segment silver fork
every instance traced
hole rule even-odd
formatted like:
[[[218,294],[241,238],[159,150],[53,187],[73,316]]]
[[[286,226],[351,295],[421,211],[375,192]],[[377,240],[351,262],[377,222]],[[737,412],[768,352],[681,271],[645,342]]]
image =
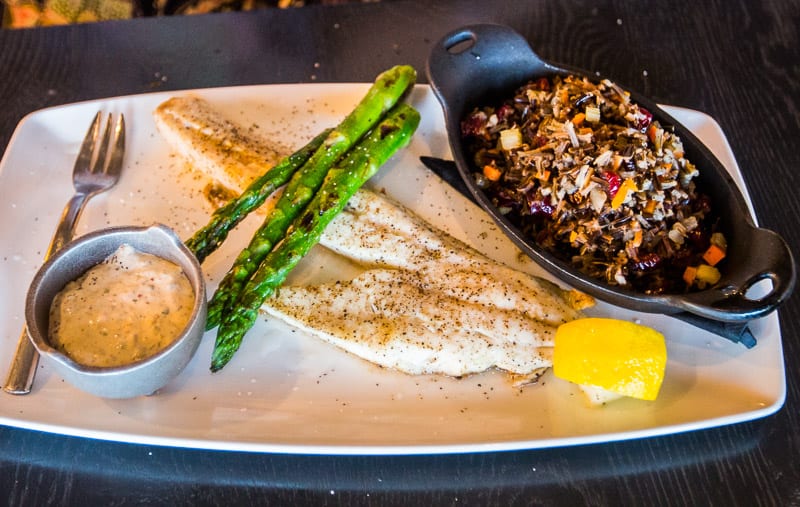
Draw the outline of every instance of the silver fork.
[[[45,260],[64,246],[73,237],[76,224],[85,205],[92,196],[110,189],[117,183],[121,171],[125,146],[125,127],[124,118],[121,114],[114,123],[110,113],[101,137],[100,133],[102,120],[102,114],[98,111],[84,139],[73,169],[73,184],[75,192],[63,211],[55,233],[45,256]],[[26,394],[30,392],[38,362],[38,354],[31,342],[25,326],[19,338],[16,351],[3,389],[10,394]]]

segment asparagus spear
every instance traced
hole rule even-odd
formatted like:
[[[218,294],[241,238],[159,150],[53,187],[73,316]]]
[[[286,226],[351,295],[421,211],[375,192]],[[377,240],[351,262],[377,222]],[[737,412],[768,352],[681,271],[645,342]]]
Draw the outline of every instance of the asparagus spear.
[[[261,206],[265,201],[277,188],[286,183],[294,172],[303,165],[322,144],[330,132],[328,128],[295,153],[283,159],[276,165],[254,181],[237,197],[216,210],[208,223],[184,243],[192,251],[201,263],[224,241],[231,230],[252,211]]]
[[[242,288],[264,258],[285,233],[288,226],[313,196],[325,177],[330,167],[342,156],[399,101],[413,84],[416,78],[416,71],[411,66],[396,66],[380,74],[366,95],[356,107],[328,136],[324,143],[292,178],[272,211],[246,248],[241,252],[209,301],[206,328],[211,329],[219,325],[222,316],[237,299]]]
[[[318,241],[325,228],[344,207],[352,195],[399,149],[406,146],[419,123],[419,113],[407,104],[398,104],[346,157],[330,170],[319,190],[303,211],[292,223],[285,236],[266,256],[245,286],[235,305],[222,319],[212,355],[211,370],[217,371],[224,367],[238,349],[245,334],[256,321],[260,307],[268,297],[272,296],[291,271]]]

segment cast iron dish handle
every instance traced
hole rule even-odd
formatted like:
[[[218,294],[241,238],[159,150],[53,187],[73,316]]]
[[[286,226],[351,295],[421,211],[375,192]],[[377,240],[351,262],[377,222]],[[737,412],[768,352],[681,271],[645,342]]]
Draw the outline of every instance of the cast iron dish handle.
[[[737,261],[742,267],[717,286],[709,290],[683,295],[681,305],[689,312],[717,320],[740,320],[748,320],[760,317],[776,309],[792,292],[795,282],[794,260],[787,244],[779,235],[769,230],[753,226],[750,231],[749,242],[750,251],[742,253]],[[764,280],[770,280],[772,287],[765,296],[748,295],[748,291]],[[751,273],[748,277],[736,276]]]
[[[741,322],[764,316],[775,310],[792,292],[796,277],[793,257],[785,241],[775,233],[755,226],[736,184],[711,152],[690,132],[681,133],[685,143],[690,142],[693,149],[715,165],[727,189],[718,211],[733,217],[731,234],[745,239],[746,251],[733,252],[728,261],[737,268],[725,274],[715,288],[689,294],[650,296],[588,280],[548,253],[535,248],[501,215],[474,182],[461,144],[460,120],[479,103],[468,102],[505,96],[533,77],[570,73],[600,79],[585,71],[553,65],[541,59],[522,36],[505,25],[480,24],[464,27],[445,35],[433,49],[428,60],[427,74],[433,90],[443,107],[449,141],[459,172],[475,198],[517,245],[533,257],[547,270],[574,286],[613,303],[640,311],[673,314],[684,311],[718,321]],[[658,118],[679,126],[678,122],[650,101],[632,92],[633,99],[647,106]],[[763,297],[752,297],[746,293],[754,284],[765,279],[771,280],[772,288]]]

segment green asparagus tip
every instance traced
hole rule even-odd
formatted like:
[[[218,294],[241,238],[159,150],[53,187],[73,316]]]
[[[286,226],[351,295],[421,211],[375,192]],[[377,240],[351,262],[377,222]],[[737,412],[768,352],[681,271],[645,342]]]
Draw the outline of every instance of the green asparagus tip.
[[[210,371],[215,372],[221,370],[232,358],[239,348],[246,333],[252,327],[256,320],[258,315],[258,309],[252,310],[249,306],[238,307],[223,318],[220,323],[211,360]]]
[[[236,347],[215,347],[212,356],[210,370],[213,373],[221,370],[232,358],[238,348],[238,343],[240,343],[245,333],[240,333],[239,338],[233,337],[233,339],[238,341]]]

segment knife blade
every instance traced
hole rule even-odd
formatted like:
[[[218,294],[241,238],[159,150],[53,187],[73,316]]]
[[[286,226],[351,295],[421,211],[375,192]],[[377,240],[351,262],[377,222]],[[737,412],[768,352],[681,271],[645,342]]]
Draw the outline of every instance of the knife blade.
[[[677,319],[736,343],[740,343],[747,348],[752,348],[757,344],[757,340],[751,331],[748,322],[729,322],[717,321],[685,312],[666,315]],[[428,156],[421,156],[419,161],[454,189],[474,203],[479,204],[463,180],[454,161]]]

